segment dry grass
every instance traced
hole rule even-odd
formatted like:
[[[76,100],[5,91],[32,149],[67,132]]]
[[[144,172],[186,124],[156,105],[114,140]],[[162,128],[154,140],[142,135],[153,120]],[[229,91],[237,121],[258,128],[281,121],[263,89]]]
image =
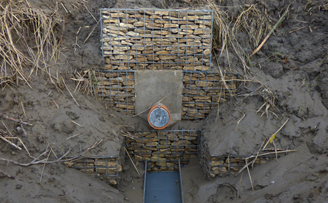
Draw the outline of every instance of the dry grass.
[[[304,6],[304,9],[308,12],[312,12],[312,13],[320,11],[327,11],[328,9],[328,5],[327,0],[321,1],[323,0],[307,0],[307,2]]]
[[[324,11],[328,11],[328,3],[322,5],[321,6],[320,4],[319,9]]]
[[[238,32],[238,30],[246,31],[249,37],[249,42],[253,48],[255,48],[259,45],[261,41],[271,29],[271,25],[269,21],[268,15],[264,6],[262,6],[262,11],[258,9],[259,5],[251,4],[253,5],[245,5],[244,9],[240,14],[237,19],[233,28],[232,31],[233,34]]]
[[[239,11],[236,16],[231,16],[228,7],[220,6],[220,4],[213,0],[199,0],[199,3],[206,4],[213,10],[214,19],[213,32],[213,52],[215,57],[215,52],[219,50],[221,54],[226,53],[229,67],[219,67],[222,72],[237,71],[235,70],[242,67],[244,81],[253,82],[259,84],[260,87],[245,96],[259,96],[263,98],[264,102],[263,106],[259,109],[262,113],[268,115],[269,112],[274,113],[268,110],[270,109],[274,109],[276,104],[275,95],[268,87],[261,82],[255,79],[254,74],[251,69],[251,58],[252,54],[251,50],[254,50],[262,44],[268,33],[272,32],[273,26],[277,21],[270,17],[267,12],[267,8],[264,1],[260,1],[256,4],[250,4],[240,5],[236,7]],[[231,58],[229,54],[237,56],[241,65],[240,67],[231,67]],[[240,39],[236,37],[241,33],[245,33],[248,37],[247,41],[240,41],[246,39],[244,38]],[[252,48],[246,53],[246,48]]]
[[[278,118],[277,114],[274,112],[268,110],[270,109],[278,111],[280,114],[279,110],[276,105],[276,94],[270,90],[270,88],[266,85],[260,81],[254,78],[253,77],[250,81],[256,84],[258,86],[257,87],[252,89],[250,88],[245,87],[245,88],[247,91],[247,93],[243,94],[239,94],[238,96],[243,98],[235,105],[237,105],[243,102],[246,98],[254,96],[259,96],[263,99],[263,103],[261,107],[255,112],[257,113],[261,113],[261,117],[265,114],[268,119],[269,112],[270,113],[274,115],[274,116]]]
[[[97,81],[95,70],[96,68],[92,69],[89,69],[84,71],[78,72],[76,71],[71,78],[71,80],[73,80],[78,83],[76,83],[76,87],[74,91],[74,92],[79,91],[80,91],[84,94],[88,94],[94,95],[95,89],[96,88],[98,84],[98,79]]]
[[[253,50],[255,49],[271,28],[270,19],[266,11],[265,4],[256,4],[246,5],[240,6],[240,11],[238,16],[229,16],[229,13],[223,10],[226,7],[221,7],[213,0],[200,0],[199,3],[208,4],[214,13],[213,41],[213,46],[214,50],[220,50],[221,53],[226,52],[228,59],[229,69],[235,68],[230,65],[229,53],[235,53],[238,57],[242,65],[245,76],[252,71],[247,64],[247,62],[249,55],[244,52],[245,48],[240,45],[241,44],[236,37],[239,32],[243,32],[247,33],[249,38],[248,42]]]
[[[31,87],[30,82],[30,78],[33,73],[37,74],[40,71],[49,76],[49,81],[57,86],[59,82],[58,74],[51,70],[49,62],[54,61],[58,58],[60,40],[56,36],[56,31],[62,26],[56,15],[58,6],[56,6],[52,12],[47,14],[42,10],[34,8],[26,1],[26,3],[10,0],[0,5],[0,85],[4,86],[4,85],[16,83],[17,86],[21,80],[22,81]]]

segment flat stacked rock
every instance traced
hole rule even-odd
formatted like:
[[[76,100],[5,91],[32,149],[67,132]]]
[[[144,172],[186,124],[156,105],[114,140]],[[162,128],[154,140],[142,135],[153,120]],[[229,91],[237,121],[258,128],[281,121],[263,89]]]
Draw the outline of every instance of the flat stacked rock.
[[[213,107],[217,106],[220,103],[227,101],[230,97],[236,93],[238,82],[237,74],[225,74],[226,87],[223,82],[220,75],[216,73],[202,73],[198,72],[196,73],[184,72],[183,82],[184,88],[182,94],[183,94],[182,101],[182,119],[202,119],[207,117]],[[135,105],[134,72],[119,72],[110,71],[106,72],[96,72],[96,78],[97,86],[95,89],[95,95],[106,103],[107,106],[115,110],[134,114],[135,110]]]
[[[96,87],[94,92],[97,97],[105,102],[107,106],[117,111],[122,111],[130,114],[134,114],[135,110],[135,91],[134,87],[135,83],[134,76],[134,72],[115,72],[110,71],[106,72],[96,72]]]
[[[212,20],[212,12],[206,11],[196,11],[140,10],[101,10],[102,36],[102,49],[105,63],[107,64],[106,69],[111,70],[139,70],[150,69],[154,70],[159,69],[186,70],[193,71],[210,71]]]
[[[208,148],[206,142],[202,136],[201,141],[200,152],[199,156],[201,165],[204,173],[206,177],[211,178],[213,178],[217,176],[221,177],[231,175],[237,174],[246,164],[246,156],[230,155],[224,155],[220,156],[210,155],[209,149]],[[262,157],[264,156],[259,156],[259,157],[249,158],[248,161],[249,162],[253,161],[256,158],[254,164],[258,165],[259,164],[263,164],[272,159],[276,157],[272,156],[270,156]]]
[[[202,119],[206,118],[211,111],[211,109],[221,103],[226,101],[235,94],[236,94],[238,82],[238,77],[234,74],[226,74],[225,79],[225,85],[219,73],[192,73],[184,72],[183,82],[184,88],[182,94],[183,94],[182,101],[182,119]]]
[[[140,161],[148,160],[148,170],[157,171],[167,171],[174,170],[178,169],[178,159],[180,159],[182,165],[188,164],[190,159],[197,156],[197,148],[198,140],[200,133],[199,131],[159,131],[157,132],[135,132],[134,135],[135,139],[127,138],[126,141],[126,147],[130,155],[134,155],[135,158]]]
[[[93,176],[99,177],[103,180],[107,180],[111,185],[117,185],[119,180],[120,174],[122,171],[123,157],[119,157],[121,158],[80,158],[69,161],[64,162],[64,163],[67,167],[74,168]]]

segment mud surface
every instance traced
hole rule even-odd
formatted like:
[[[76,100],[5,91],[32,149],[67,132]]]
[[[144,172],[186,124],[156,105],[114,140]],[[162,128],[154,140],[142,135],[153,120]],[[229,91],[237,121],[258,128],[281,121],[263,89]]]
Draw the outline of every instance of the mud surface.
[[[245,80],[241,84],[239,92],[233,99],[220,105],[219,110],[215,108],[207,119],[198,122],[182,121],[173,125],[171,129],[202,129],[212,155],[250,155],[256,153],[265,139],[272,134],[289,118],[288,124],[276,135],[275,143],[277,148],[298,150],[265,164],[256,166],[250,170],[254,188],[253,190],[246,170],[237,176],[222,177],[209,180],[204,177],[198,159],[192,160],[190,164],[182,168],[183,188],[185,202],[328,202],[328,160],[327,156],[328,110],[328,37],[328,1],[322,1],[236,1],[219,1],[218,5],[233,18],[237,17],[247,4],[258,4],[270,17],[269,21],[273,27],[288,5],[292,3],[286,19],[274,32],[257,54],[249,58],[250,73],[244,74],[241,62],[235,53],[226,54],[218,55],[218,66],[228,72],[239,72]],[[100,67],[102,63],[100,44],[100,27],[90,14],[99,20],[99,9],[103,7],[126,8],[167,8],[206,7],[185,1],[98,1],[64,1],[67,13],[60,4],[57,13],[65,24],[59,62],[52,64],[54,73],[58,72],[65,80],[76,101],[72,97],[64,86],[59,90],[50,83],[46,75],[40,73],[31,78],[31,88],[23,84],[1,87],[0,96],[0,112],[33,124],[33,126],[22,126],[5,118],[1,122],[0,129],[11,132],[11,136],[20,138],[28,150],[17,150],[5,142],[0,141],[0,158],[13,160],[22,163],[28,163],[45,151],[52,150],[42,158],[54,160],[69,151],[67,157],[76,156],[86,150],[85,155],[98,155],[117,154],[123,138],[120,134],[123,126],[138,130],[147,130],[150,126],[143,120],[127,115],[123,115],[109,109],[93,97],[74,90],[77,84],[70,79],[74,72]],[[43,165],[20,166],[4,161],[0,162],[0,186],[2,190],[0,197],[1,202],[132,202],[137,203],[142,202],[142,193],[144,168],[142,163],[136,163],[140,176],[127,157],[121,184],[118,188],[111,187],[106,182],[65,166],[61,162]],[[236,37],[248,56],[254,48],[246,31],[241,30]],[[55,6],[53,1],[38,1],[30,0],[29,4],[46,12],[52,11]],[[268,107],[267,114],[261,106],[269,99],[276,105]],[[101,143],[90,150],[86,149],[99,142]],[[85,43],[84,42],[94,27],[97,26]],[[2,172],[5,172],[15,178],[9,178]],[[25,148],[18,140],[16,145]]]

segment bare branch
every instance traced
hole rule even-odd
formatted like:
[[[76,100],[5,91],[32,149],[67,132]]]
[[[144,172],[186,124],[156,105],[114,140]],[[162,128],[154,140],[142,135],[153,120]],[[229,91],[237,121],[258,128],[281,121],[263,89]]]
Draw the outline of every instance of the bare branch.
[[[25,125],[32,126],[34,125],[29,123],[28,123],[18,119],[12,118],[8,116],[3,114],[3,113],[0,112],[0,117],[10,120],[20,123]]]

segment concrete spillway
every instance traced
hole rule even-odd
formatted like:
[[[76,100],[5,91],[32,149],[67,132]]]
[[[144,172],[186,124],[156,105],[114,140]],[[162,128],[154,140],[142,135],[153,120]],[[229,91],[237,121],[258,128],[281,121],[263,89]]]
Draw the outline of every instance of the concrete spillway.
[[[144,198],[143,196],[144,203],[183,203],[182,182],[181,177],[181,173],[180,160],[179,163],[179,171],[171,171],[151,172],[146,170],[145,176],[144,183]],[[147,170],[147,160],[146,162],[146,168]]]

